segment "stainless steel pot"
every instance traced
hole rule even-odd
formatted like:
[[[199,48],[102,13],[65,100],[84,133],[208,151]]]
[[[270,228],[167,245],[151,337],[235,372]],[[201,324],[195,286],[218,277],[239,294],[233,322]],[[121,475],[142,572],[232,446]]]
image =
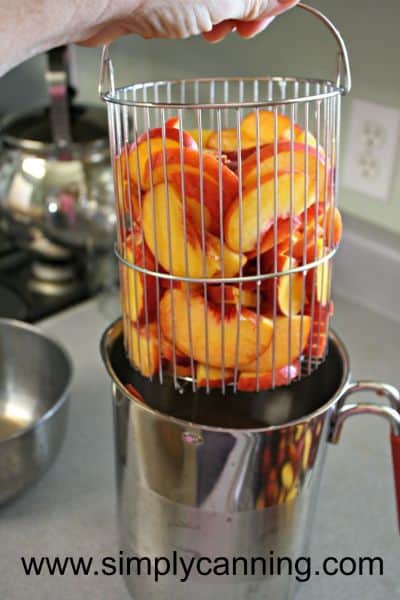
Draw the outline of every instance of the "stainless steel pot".
[[[350,383],[349,357],[342,342],[332,332],[326,363],[309,377],[288,387],[260,393],[231,395],[192,393],[191,389],[174,390],[172,382],[152,383],[131,369],[123,351],[121,321],[107,328],[101,343],[102,356],[113,385],[118,503],[121,547],[128,555],[154,561],[156,557],[167,557],[173,565],[174,555],[189,560],[243,557],[250,563],[252,557],[287,556],[295,558],[306,555],[325,456],[329,442],[337,443],[343,423],[350,415],[370,413],[382,416],[390,422],[398,485],[400,481],[400,398],[398,390],[389,385],[371,382]],[[146,574],[146,563],[142,562],[142,573],[124,577],[128,588],[134,599],[183,600],[189,597],[198,600],[214,600],[220,593],[230,600],[257,599],[290,600],[296,592],[296,578],[264,575],[260,563],[253,577],[240,575],[220,577],[212,574],[203,577],[195,569],[184,584],[178,581],[183,574],[178,565],[178,577],[169,574],[154,582],[154,572]],[[369,390],[386,397],[390,405],[347,402],[359,390]]]
[[[56,457],[64,438],[67,420],[69,392],[72,375],[72,366],[69,356],[58,344],[47,337],[36,328],[21,322],[0,319],[0,505],[9,501],[38,479],[48,468]]]

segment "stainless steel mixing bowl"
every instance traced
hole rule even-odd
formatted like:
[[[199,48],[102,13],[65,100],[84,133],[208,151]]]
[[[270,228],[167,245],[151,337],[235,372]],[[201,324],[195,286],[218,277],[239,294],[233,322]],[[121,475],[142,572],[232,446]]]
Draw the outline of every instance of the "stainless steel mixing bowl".
[[[67,353],[54,341],[50,339],[36,328],[18,321],[0,319],[0,505],[6,503],[34,482],[45,472],[57,455],[62,443],[66,429],[69,392],[72,375],[72,363]]]

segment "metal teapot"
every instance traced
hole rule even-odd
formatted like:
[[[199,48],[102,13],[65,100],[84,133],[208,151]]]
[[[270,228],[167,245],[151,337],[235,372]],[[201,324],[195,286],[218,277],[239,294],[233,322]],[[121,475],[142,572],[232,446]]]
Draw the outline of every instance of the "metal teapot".
[[[8,231],[20,245],[47,258],[61,259],[76,250],[103,251],[112,248],[115,231],[115,219],[112,172],[110,166],[106,113],[101,107],[71,103],[73,92],[69,84],[68,47],[61,47],[48,52],[48,69],[46,77],[49,91],[50,106],[21,115],[11,116],[3,120],[0,126],[0,134],[3,145],[3,157],[0,175],[0,203],[1,215]]]

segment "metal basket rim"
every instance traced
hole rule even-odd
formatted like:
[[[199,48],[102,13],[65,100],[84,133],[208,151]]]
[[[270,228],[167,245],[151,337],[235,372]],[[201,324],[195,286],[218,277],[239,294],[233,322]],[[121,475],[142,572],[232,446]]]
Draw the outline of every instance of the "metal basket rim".
[[[222,110],[248,108],[255,109],[281,106],[319,101],[344,95],[345,91],[344,87],[336,85],[332,80],[328,80],[316,78],[268,76],[258,77],[235,77],[186,78],[182,79],[140,82],[118,87],[113,91],[108,91],[100,95],[105,102],[121,106],[128,106],[138,108],[169,109],[182,109]],[[304,96],[263,101],[212,103],[180,102],[156,102],[131,100],[127,98],[118,98],[116,94],[127,93],[129,90],[151,88],[162,85],[227,82],[265,82],[304,83],[324,85],[330,87],[330,91]]]
[[[310,270],[317,267],[322,264],[327,263],[332,259],[338,250],[338,246],[334,247],[324,256],[306,264],[283,271],[279,271],[272,273],[262,273],[253,275],[230,277],[220,277],[216,278],[204,277],[198,278],[183,276],[179,276],[168,273],[153,271],[130,262],[120,255],[117,244],[114,244],[114,251],[118,261],[128,268],[145,275],[151,277],[168,280],[172,282],[187,283],[212,284],[241,284],[255,281],[260,282],[266,280],[283,276],[288,276],[297,273],[305,274]]]

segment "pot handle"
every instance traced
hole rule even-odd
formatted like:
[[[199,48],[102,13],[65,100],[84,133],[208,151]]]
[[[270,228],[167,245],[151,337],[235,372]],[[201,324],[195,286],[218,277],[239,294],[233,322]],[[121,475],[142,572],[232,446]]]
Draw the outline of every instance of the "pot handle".
[[[330,442],[334,443],[338,443],[342,430],[344,422],[350,417],[361,414],[370,414],[380,416],[386,419],[391,424],[391,444],[393,464],[395,489],[399,531],[400,534],[400,393],[398,389],[388,384],[369,381],[359,381],[348,386],[339,407],[337,412],[334,417],[330,434]],[[390,406],[382,404],[368,403],[355,403],[347,404],[346,400],[356,392],[370,391],[379,396],[383,396],[389,400]]]

